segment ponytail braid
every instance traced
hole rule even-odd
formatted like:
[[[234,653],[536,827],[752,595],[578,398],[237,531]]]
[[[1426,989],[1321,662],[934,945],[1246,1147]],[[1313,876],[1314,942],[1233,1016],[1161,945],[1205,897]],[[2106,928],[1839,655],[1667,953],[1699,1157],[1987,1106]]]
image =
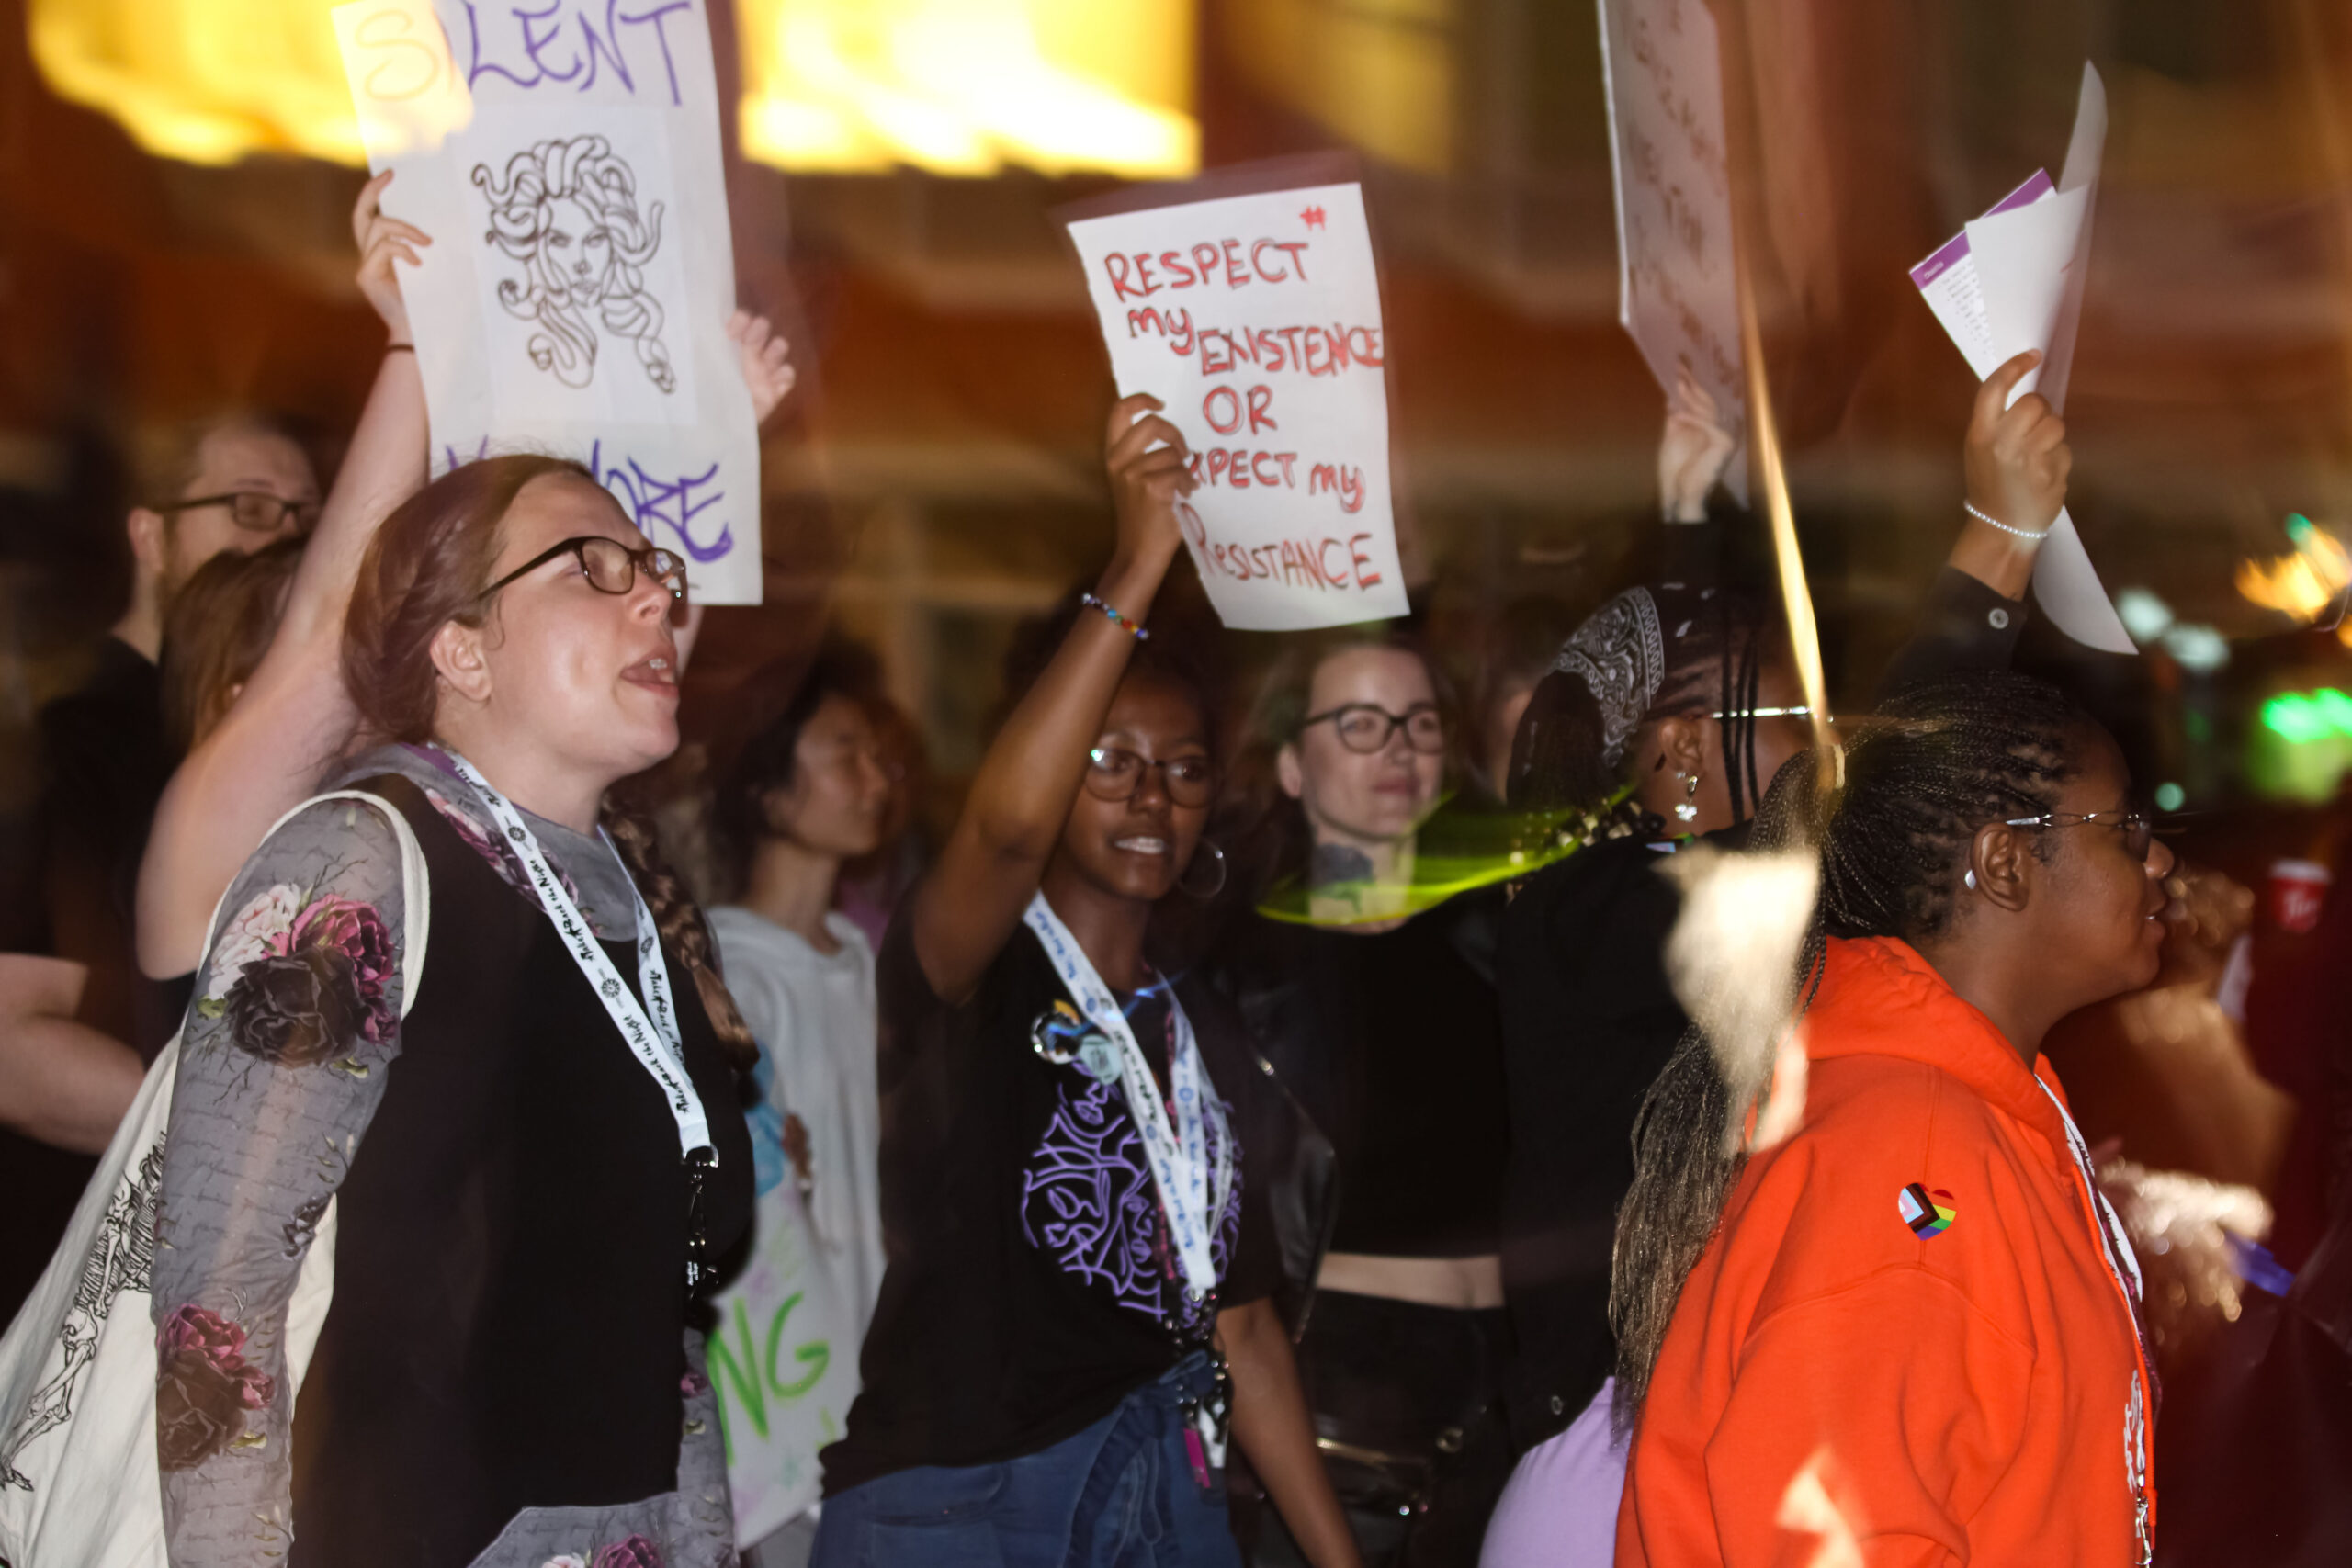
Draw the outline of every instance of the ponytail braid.
[[[600,819],[652,912],[661,940],[685,963],[728,1063],[740,1073],[749,1072],[757,1060],[757,1044],[718,972],[714,942],[705,917],[683,882],[662,857],[650,818],[608,799]]]

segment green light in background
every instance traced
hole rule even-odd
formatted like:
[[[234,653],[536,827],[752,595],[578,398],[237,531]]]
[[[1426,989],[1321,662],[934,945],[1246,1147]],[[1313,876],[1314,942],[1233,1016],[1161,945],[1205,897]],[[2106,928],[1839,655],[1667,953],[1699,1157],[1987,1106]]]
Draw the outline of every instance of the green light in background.
[[[2182,785],[2176,782],[2167,781],[2158,784],[2154,791],[2154,802],[2159,810],[2168,812],[2179,810],[2185,803],[2186,793]]]
[[[2281,694],[2264,702],[2260,717],[2264,727],[2291,743],[2306,743],[2338,736],[2352,737],[2352,696],[2332,686],[2308,694]]]

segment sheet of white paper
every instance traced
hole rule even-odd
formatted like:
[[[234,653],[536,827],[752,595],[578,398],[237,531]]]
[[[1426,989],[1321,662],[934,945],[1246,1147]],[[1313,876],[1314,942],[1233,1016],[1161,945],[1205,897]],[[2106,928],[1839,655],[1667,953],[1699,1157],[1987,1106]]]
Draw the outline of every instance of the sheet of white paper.
[[[1227,626],[1244,630],[1297,630],[1399,616],[1408,613],[1393,524],[1384,367],[1386,349],[1374,260],[1360,188],[1350,183],[1223,197],[1072,221],[1069,226],[1100,317],[1119,394],[1154,394],[1192,450],[1195,491],[1178,507],[1186,540],[1215,608]]]
[[[2043,363],[2021,380],[2011,400],[2039,389],[2053,408],[2063,410],[2088,261],[2093,211],[2107,117],[2103,83],[2086,62],[2068,156],[2057,187],[2018,206],[2015,198],[2035,186],[2030,181],[1912,272],[1916,284],[1980,378],[2027,348],[2043,351]],[[2108,652],[2137,652],[2068,516],[2063,510],[2037,557],[2033,581],[2037,601],[2054,626],[2078,642]],[[1952,275],[1972,268],[1973,279]]]
[[[587,463],[653,543],[686,558],[693,595],[705,604],[758,604],[761,598],[759,450],[750,399],[724,327],[736,298],[707,4],[683,0],[623,13],[596,0],[559,0],[536,9],[482,7],[459,0],[356,0],[333,14],[371,165],[398,170],[383,207],[435,238],[401,280],[426,390],[435,475],[476,457],[519,450],[552,452]]]
[[[1716,27],[1703,0],[1597,0],[1612,161],[1620,262],[1620,321],[1635,342],[1660,387],[1670,394],[1683,367],[1713,396],[1724,423],[1742,437],[1724,470],[1724,482],[1744,506],[1747,499],[1745,385],[1736,299],[1736,260]]]

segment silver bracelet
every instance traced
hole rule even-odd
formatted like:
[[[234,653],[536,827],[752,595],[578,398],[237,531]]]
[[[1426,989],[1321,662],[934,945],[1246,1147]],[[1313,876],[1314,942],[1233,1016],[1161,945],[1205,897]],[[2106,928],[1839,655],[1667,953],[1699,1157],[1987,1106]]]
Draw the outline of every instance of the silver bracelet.
[[[2052,530],[2046,529],[2038,532],[2018,528],[2000,522],[1964,500],[1963,508],[1969,515],[1998,530],[2027,541],[2039,542],[2046,539]]]

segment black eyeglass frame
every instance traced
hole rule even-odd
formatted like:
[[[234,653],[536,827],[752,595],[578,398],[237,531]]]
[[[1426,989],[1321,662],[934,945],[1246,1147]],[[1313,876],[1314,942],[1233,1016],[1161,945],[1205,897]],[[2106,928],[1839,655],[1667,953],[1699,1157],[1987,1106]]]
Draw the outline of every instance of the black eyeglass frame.
[[[602,535],[572,536],[555,545],[483,589],[478,598],[485,600],[536,570],[569,552],[578,558],[585,580],[598,592],[620,597],[633,592],[638,571],[644,570],[670,592],[673,603],[684,603],[687,598],[686,562],[673,551],[654,546],[633,549],[619,540]],[[607,588],[598,581],[586,556],[590,546],[604,546],[620,551],[629,566],[629,578],[617,588]]]
[[[1344,749],[1360,755],[1375,755],[1385,750],[1393,737],[1402,728],[1411,750],[1421,755],[1443,755],[1449,741],[1448,728],[1442,710],[1433,703],[1415,704],[1402,715],[1393,713],[1374,703],[1344,703],[1301,720],[1300,730],[1330,720]],[[1349,740],[1341,721],[1355,711],[1378,715],[1385,723],[1375,743],[1361,747]],[[1411,728],[1413,721],[1425,716],[1434,720],[1437,726],[1436,745],[1424,747],[1416,738]]]
[[[2134,807],[2086,813],[2050,811],[2034,816],[2003,819],[2003,825],[2022,828],[2047,829],[2088,825],[2114,826],[2124,829],[2126,852],[2136,852],[2136,858],[2144,864],[2153,849],[2156,832],[2155,817]]]
[[[323,501],[294,502],[265,491],[240,491],[174,502],[153,509],[165,516],[209,506],[222,506],[228,510],[233,525],[244,532],[257,534],[277,534],[289,513],[294,518],[297,533],[306,533],[315,527],[323,511]],[[249,522],[238,515],[238,503],[247,502],[266,502],[277,509],[269,523]]]
[[[1162,787],[1171,803],[1191,807],[1209,805],[1215,800],[1217,785],[1217,771],[1214,760],[1200,755],[1151,759],[1125,748],[1099,746],[1088,749],[1089,762],[1082,782],[1088,794],[1099,799],[1114,802],[1131,800],[1142,787],[1145,777],[1154,770],[1159,773]],[[1136,764],[1135,776],[1124,793],[1105,793],[1095,786],[1096,778],[1112,776],[1102,768],[1105,758],[1125,758]],[[1204,769],[1204,786],[1196,799],[1186,799],[1179,793],[1171,768],[1196,763]]]

